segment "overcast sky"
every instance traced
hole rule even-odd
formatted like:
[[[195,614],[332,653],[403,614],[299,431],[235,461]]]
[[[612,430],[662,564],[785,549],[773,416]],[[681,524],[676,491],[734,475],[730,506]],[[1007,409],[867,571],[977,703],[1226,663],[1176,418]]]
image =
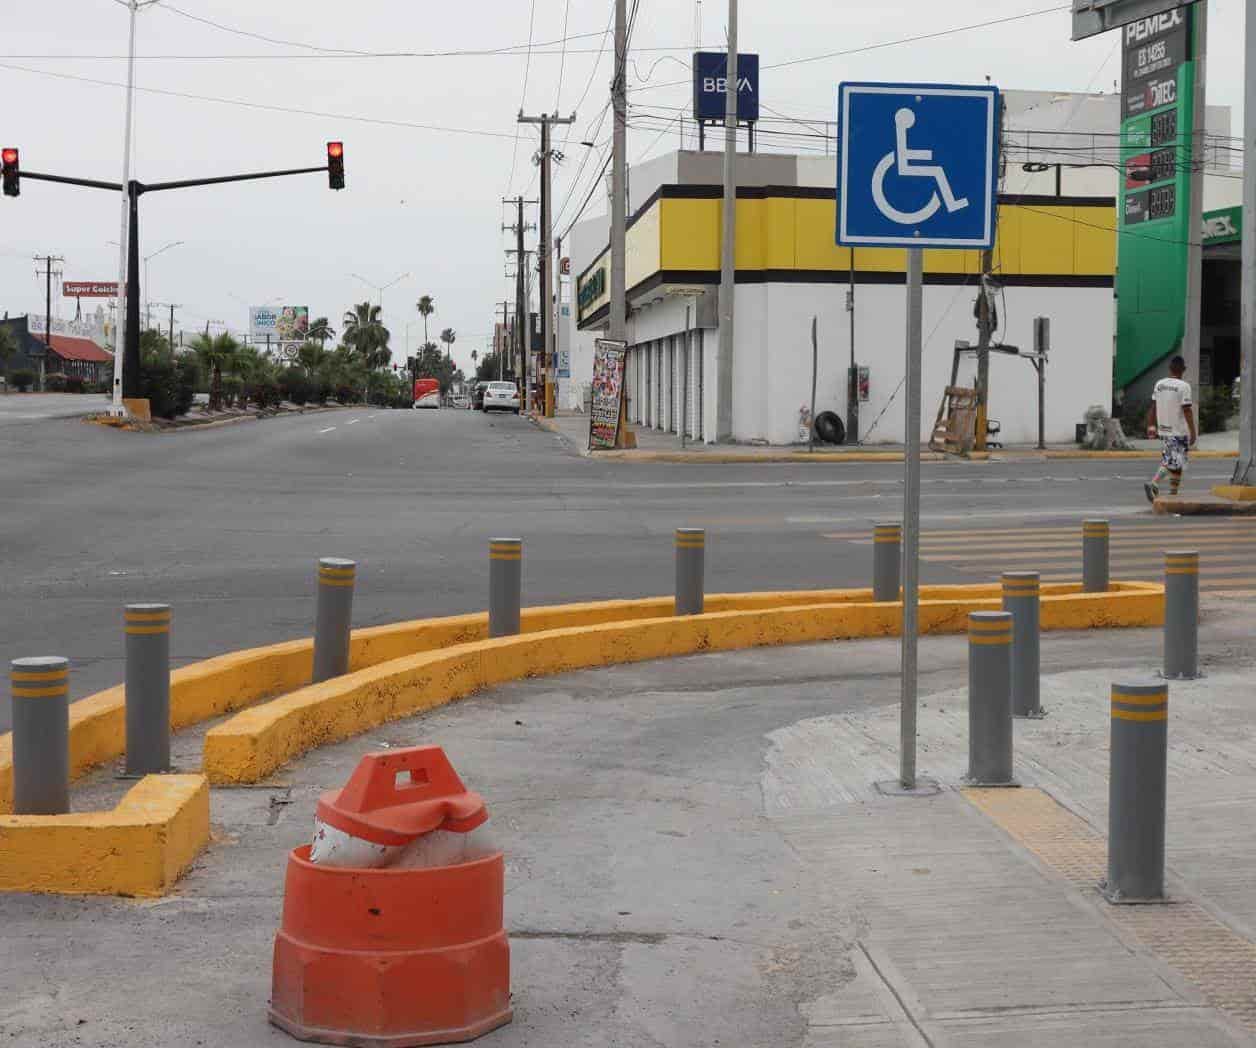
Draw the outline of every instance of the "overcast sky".
[[[333,194],[322,175],[156,194],[142,200],[141,243],[146,255],[175,240],[185,242],[151,261],[151,299],[182,304],[180,325],[193,329],[215,319],[243,331],[249,304],[297,304],[337,321],[347,307],[378,294],[351,273],[379,285],[410,274],[383,294],[396,359],[423,337],[414,302],[425,292],[437,300],[431,335],[448,326],[459,332],[454,355],[464,367],[490,336],[494,303],[513,292],[504,275],[503,195],[536,195],[536,128],[516,129],[517,111],[579,111],[554,183],[563,230],[584,200],[609,147],[610,117],[601,120],[608,96],[610,0],[518,0],[485,3],[303,0],[175,0],[145,9],[139,19],[134,178],[153,181],[323,163],[327,139],[345,140],[347,190]],[[831,121],[835,84],[844,79],[992,82],[1006,89],[1111,90],[1120,73],[1118,34],[1071,44],[1067,10],[1058,9],[998,26],[834,57],[826,55],[1068,4],[1029,0],[944,5],[933,0],[741,0],[741,48],[762,55],[761,100],[779,114]],[[25,169],[115,180],[120,177],[127,15],[116,0],[7,0],[0,42],[0,140],[19,148]],[[43,295],[30,258],[35,252],[64,255],[66,279],[107,280],[117,276],[118,200],[104,192],[27,182],[19,200],[0,199],[0,312],[42,311]],[[630,159],[658,154],[680,143],[679,113],[691,102],[687,65],[700,18],[703,45],[722,46],[728,5],[717,0],[640,0],[630,71]],[[1235,131],[1241,127],[1243,8],[1241,0],[1211,0],[1209,102],[1234,106]],[[375,57],[333,53],[509,49],[514,53],[447,57]],[[588,213],[605,208],[598,190]],[[818,138],[797,143],[823,151]]]

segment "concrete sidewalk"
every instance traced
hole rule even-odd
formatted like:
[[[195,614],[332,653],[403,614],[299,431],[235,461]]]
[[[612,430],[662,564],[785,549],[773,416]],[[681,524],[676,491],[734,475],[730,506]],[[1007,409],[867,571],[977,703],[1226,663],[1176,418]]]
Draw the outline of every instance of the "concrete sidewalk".
[[[902,461],[905,449],[903,444],[827,445],[817,443],[810,452],[805,444],[789,445],[709,444],[687,440],[683,447],[677,434],[645,427],[632,427],[637,441],[637,449],[591,452],[588,448],[589,422],[587,414],[560,411],[551,419],[533,419],[541,426],[562,437],[563,441],[582,456],[596,455],[599,459],[644,462],[708,463],[769,462],[805,463]],[[1054,444],[1041,451],[1033,445],[1014,445],[971,455],[973,461],[1000,461],[1058,459],[1159,459],[1161,452],[1160,441],[1137,439],[1131,441],[1133,451],[1092,452],[1073,444]],[[1233,458],[1237,456],[1238,434],[1231,432],[1202,435],[1193,454],[1194,459]],[[955,457],[932,451],[925,447],[921,454],[925,461],[960,461]]]
[[[1104,868],[1109,683],[1146,677],[1159,663],[1160,631],[1043,635],[1045,720],[1016,723],[1018,791],[959,791],[966,753],[965,639],[923,638],[919,768],[944,786],[933,798],[886,798],[872,785],[897,773],[897,642],[863,641],[702,656],[513,684],[310,755],[262,787],[213,792],[214,842],[173,896],[157,902],[0,896],[0,947],[13,961],[0,972],[0,1025],[6,1045],[275,1046],[296,1043],[266,1025],[271,940],[278,925],[286,850],[308,839],[318,792],[343,784],[363,751],[432,742],[441,743],[470,787],[484,793],[507,864],[507,925],[512,945],[515,1022],[478,1043],[495,1046],[707,1046],[829,1048],[1126,1045],[1205,1048],[1256,1044],[1256,839],[1249,816],[1256,793],[1256,736],[1251,717],[1256,652],[1250,603],[1211,604],[1202,632],[1205,680],[1171,685],[1169,854],[1171,906],[1108,908],[1093,889]],[[98,804],[124,787],[103,773],[75,792],[76,808]],[[200,743],[192,732],[176,739],[176,763],[194,766]]]

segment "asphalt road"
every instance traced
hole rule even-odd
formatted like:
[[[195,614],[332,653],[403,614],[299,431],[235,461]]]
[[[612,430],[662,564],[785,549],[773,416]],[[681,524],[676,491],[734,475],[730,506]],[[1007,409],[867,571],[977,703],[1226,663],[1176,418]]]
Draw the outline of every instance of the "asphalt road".
[[[482,610],[487,598],[487,540],[512,534],[525,539],[525,604],[668,594],[673,586],[672,528],[689,525],[708,528],[708,591],[861,585],[869,580],[872,547],[857,542],[873,521],[901,514],[901,466],[895,464],[777,465],[687,465],[607,463],[577,457],[556,437],[519,418],[449,410],[435,412],[343,410],[167,435],[123,433],[67,419],[0,425],[0,623],[0,658],[60,653],[72,658],[74,698],[122,680],[122,605],[141,600],[167,600],[175,606],[173,652],[180,663],[247,646],[307,635],[312,631],[315,558],[344,555],[360,562],[354,621],[360,625]],[[1031,526],[1074,526],[1083,515],[1104,515],[1136,525],[1152,523],[1140,486],[1153,463],[1100,461],[926,464],[922,508],[927,531],[977,529],[1014,536]],[[938,560],[922,564],[925,582],[972,581],[996,577],[998,563]],[[1200,461],[1187,482],[1202,488],[1230,475],[1226,461]],[[8,726],[8,704],[2,703],[0,731]]]

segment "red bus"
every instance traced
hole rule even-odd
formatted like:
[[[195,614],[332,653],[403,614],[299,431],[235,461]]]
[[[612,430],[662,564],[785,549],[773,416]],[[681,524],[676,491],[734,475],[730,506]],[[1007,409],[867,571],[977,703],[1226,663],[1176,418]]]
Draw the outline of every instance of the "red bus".
[[[413,390],[414,408],[439,408],[441,403],[439,380],[432,378],[420,378],[415,380]]]

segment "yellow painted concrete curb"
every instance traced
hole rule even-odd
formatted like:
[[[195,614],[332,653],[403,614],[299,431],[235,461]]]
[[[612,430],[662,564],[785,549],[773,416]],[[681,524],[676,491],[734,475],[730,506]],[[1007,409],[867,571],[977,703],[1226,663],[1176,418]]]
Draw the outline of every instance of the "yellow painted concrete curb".
[[[139,896],[160,896],[167,892],[209,840],[209,788],[205,775],[148,775],[137,783],[112,811],[51,816],[0,815],[0,891]]]
[[[386,722],[411,716],[502,682],[590,668],[705,652],[842,639],[896,636],[901,628],[901,604],[870,602],[868,591],[856,591],[863,601],[710,612],[701,616],[653,618],[562,628],[504,638],[469,641],[438,650],[405,656],[291,693],[245,711],[206,733],[203,768],[214,785],[257,782],[306,751],[354,736]],[[1153,626],[1163,623],[1163,588],[1154,584],[1118,583],[1108,594],[1083,594],[1079,585],[1043,586],[1041,627],[1052,630],[1124,626]],[[998,586],[978,587],[932,587],[921,597],[921,633],[955,633],[965,631],[969,612],[1001,608]]]

